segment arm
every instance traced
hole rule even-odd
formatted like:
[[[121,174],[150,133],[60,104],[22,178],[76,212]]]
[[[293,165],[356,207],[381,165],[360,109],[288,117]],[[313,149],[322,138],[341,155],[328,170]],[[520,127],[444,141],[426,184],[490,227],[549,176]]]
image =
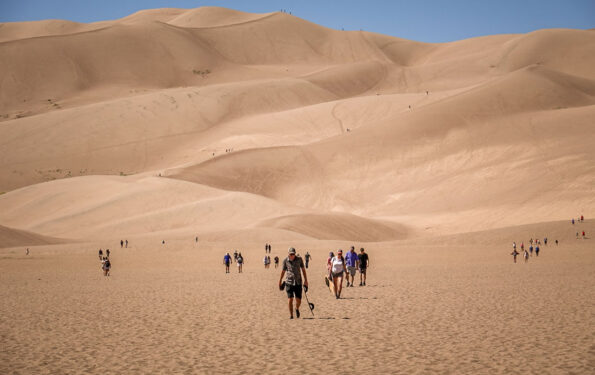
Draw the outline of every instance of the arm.
[[[281,287],[283,278],[285,274],[286,271],[283,269],[280,276],[279,283],[279,287]]]

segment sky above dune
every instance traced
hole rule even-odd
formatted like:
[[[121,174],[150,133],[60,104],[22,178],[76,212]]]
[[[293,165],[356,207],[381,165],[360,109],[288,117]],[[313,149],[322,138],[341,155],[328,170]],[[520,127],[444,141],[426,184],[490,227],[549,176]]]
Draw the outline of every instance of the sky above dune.
[[[156,8],[195,8],[203,6],[217,6],[255,13],[264,13],[282,10],[289,12],[296,16],[333,29],[364,30],[424,42],[438,43],[496,34],[523,33],[546,28],[565,28],[586,29],[595,28],[595,0],[503,0],[490,2],[471,0],[458,0],[446,1],[434,0],[414,1],[358,0],[324,1],[257,0],[253,1],[234,0],[206,1],[176,0],[107,0],[90,2],[77,0],[1,0],[0,5],[0,22],[14,22],[50,19],[60,19],[86,23],[121,18],[140,10]]]

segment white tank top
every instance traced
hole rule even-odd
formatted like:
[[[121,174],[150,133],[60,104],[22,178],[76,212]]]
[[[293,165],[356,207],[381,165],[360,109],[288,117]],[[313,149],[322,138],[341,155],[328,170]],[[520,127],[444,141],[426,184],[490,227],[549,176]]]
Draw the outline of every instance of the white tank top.
[[[333,257],[331,261],[331,268],[333,273],[339,273],[344,271],[343,266],[343,262],[344,258],[342,259],[337,258],[339,257]]]

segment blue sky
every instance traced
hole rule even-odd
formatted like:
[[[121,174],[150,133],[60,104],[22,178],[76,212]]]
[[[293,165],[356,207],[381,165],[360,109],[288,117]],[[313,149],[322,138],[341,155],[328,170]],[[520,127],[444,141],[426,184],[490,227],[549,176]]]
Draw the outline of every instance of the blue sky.
[[[179,0],[21,0],[0,0],[0,22],[27,21],[49,19],[63,19],[80,22],[91,22],[121,18],[142,9],[171,7],[176,8],[193,8],[210,5],[257,13],[264,13],[284,9],[301,18],[333,29],[357,30],[361,29],[423,42],[445,42],[487,35],[513,33],[524,33],[543,28],[569,28],[586,29],[595,28],[595,0],[443,0],[408,0],[404,1],[358,0],[327,1],[323,0],[221,0],[201,1]]]

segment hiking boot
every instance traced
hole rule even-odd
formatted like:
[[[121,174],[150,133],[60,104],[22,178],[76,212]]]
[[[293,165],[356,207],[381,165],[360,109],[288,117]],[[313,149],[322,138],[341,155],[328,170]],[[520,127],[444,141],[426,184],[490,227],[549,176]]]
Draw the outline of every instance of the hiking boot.
[[[347,287],[351,286],[350,285],[350,284],[347,280]]]
[[[300,312],[297,308],[295,311],[296,313],[296,317],[299,318],[300,318]]]

